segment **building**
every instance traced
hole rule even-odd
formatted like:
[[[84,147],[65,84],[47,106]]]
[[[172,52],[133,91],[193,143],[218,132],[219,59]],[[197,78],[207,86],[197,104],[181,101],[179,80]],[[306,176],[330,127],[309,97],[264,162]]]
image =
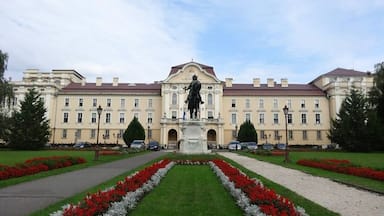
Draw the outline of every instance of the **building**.
[[[51,126],[51,143],[56,144],[65,144],[85,141],[96,143],[98,116],[96,108],[100,105],[103,109],[100,119],[100,143],[111,144],[123,144],[122,135],[133,117],[137,117],[146,130],[147,140],[151,139],[159,141],[163,145],[169,148],[176,148],[181,135],[180,127],[182,122],[188,118],[186,101],[187,93],[184,89],[191,81],[193,75],[197,75],[199,80],[202,84],[201,95],[204,102],[200,108],[200,119],[205,123],[208,144],[225,145],[235,138],[240,125],[248,119],[254,124],[259,138],[259,143],[285,143],[285,116],[282,109],[285,105],[290,109],[287,116],[288,128],[288,139],[290,145],[311,145],[326,146],[331,143],[327,136],[330,126],[331,119],[335,118],[342,101],[352,87],[359,88],[366,92],[373,86],[373,76],[369,73],[338,68],[328,73],[323,74],[307,84],[290,84],[286,78],[281,79],[279,83],[269,78],[266,83],[261,83],[260,79],[255,78],[246,84],[233,83],[231,78],[226,78],[224,82],[217,78],[213,67],[194,62],[190,62],[172,67],[167,77],[162,82],[144,83],[119,83],[118,78],[113,78],[113,83],[103,83],[102,78],[98,77],[95,83],[88,83],[82,75],[73,70],[55,70],[46,73],[35,70],[26,70],[22,81],[13,82],[16,96],[14,107],[20,101],[28,88],[34,87],[41,92],[47,108]]]

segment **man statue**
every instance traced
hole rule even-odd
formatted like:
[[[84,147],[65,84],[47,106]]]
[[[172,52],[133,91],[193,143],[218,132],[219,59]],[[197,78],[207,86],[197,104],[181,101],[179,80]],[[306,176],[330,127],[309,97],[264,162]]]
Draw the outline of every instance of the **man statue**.
[[[187,103],[188,103],[188,108],[190,112],[190,117],[192,120],[193,116],[196,120],[197,118],[197,113],[199,109],[199,104],[203,104],[204,103],[201,99],[200,91],[201,87],[201,85],[200,81],[197,80],[197,76],[195,75],[193,75],[192,80],[188,87],[183,89],[188,90],[189,90],[189,93],[186,101],[184,102]]]

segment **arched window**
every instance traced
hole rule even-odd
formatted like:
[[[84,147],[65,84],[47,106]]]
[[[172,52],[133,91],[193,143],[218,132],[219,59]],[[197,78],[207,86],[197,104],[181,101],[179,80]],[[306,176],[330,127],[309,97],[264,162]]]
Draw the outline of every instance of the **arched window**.
[[[208,94],[208,105],[212,105],[213,103],[213,98],[212,94]]]
[[[174,93],[172,95],[172,105],[177,105],[177,95],[178,94]]]

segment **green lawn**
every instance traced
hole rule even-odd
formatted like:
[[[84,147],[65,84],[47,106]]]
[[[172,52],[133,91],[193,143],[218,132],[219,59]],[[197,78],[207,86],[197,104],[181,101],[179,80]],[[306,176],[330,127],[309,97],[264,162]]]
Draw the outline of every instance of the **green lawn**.
[[[55,175],[80,169],[120,159],[135,156],[143,153],[132,153],[128,154],[100,156],[98,161],[94,161],[94,151],[80,150],[53,150],[31,151],[8,151],[2,150],[0,153],[0,164],[9,165],[11,166],[17,163],[23,163],[25,160],[37,157],[62,156],[66,155],[71,156],[76,156],[85,158],[87,162],[83,164],[57,169],[39,173],[32,175],[15,178],[4,180],[0,180],[0,188],[16,184],[41,178],[48,176]]]
[[[320,169],[303,166],[296,164],[297,161],[301,159],[320,159],[324,158],[329,159],[345,159],[350,161],[355,164],[359,165],[363,167],[369,167],[384,170],[384,153],[358,153],[336,152],[327,152],[323,151],[315,152],[299,152],[293,151],[289,153],[289,157],[292,163],[286,164],[283,161],[285,156],[265,156],[242,152],[241,154],[260,160],[295,169],[314,175],[329,178],[333,180],[353,185],[357,187],[361,187],[366,189],[384,193],[384,184],[383,182],[366,178],[343,174],[333,172]]]
[[[169,172],[159,185],[141,201],[135,210],[129,215],[137,216],[156,215],[160,216],[177,215],[191,216],[226,215],[239,216],[243,214],[242,210],[236,205],[234,200],[221,184],[219,180],[207,165],[199,166],[195,166],[177,165],[169,171]]]

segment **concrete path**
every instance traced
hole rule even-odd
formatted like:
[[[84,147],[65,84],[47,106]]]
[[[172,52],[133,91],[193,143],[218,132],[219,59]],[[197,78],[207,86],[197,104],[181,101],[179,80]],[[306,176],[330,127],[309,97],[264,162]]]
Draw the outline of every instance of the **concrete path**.
[[[240,164],[246,168],[276,183],[281,185],[318,204],[341,215],[350,216],[384,216],[384,196],[340,184],[325,178],[313,176],[296,170],[286,168],[233,153],[225,152],[220,152],[219,154],[232,160]]]
[[[159,151],[161,152],[154,152],[104,164],[92,167],[71,172],[53,176],[0,189],[0,216],[23,216],[44,208],[63,199],[70,197],[80,192],[97,185],[125,172],[136,168],[156,158],[166,154],[166,152]]]

